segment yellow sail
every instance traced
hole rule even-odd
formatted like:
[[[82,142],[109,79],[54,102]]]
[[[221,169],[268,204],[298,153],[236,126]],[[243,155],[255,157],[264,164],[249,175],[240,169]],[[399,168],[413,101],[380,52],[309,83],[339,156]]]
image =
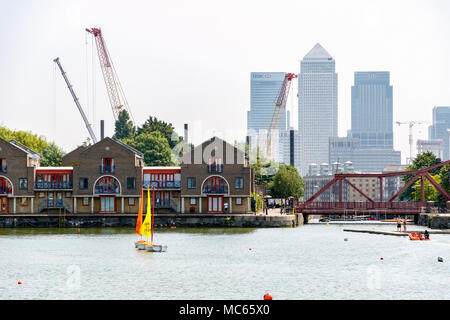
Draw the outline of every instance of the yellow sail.
[[[148,186],[147,195],[147,213],[141,227],[139,231],[139,233],[146,236],[147,238],[147,242],[151,237],[152,231],[152,227],[151,208],[149,192],[149,188]],[[150,242],[147,243],[151,244]]]

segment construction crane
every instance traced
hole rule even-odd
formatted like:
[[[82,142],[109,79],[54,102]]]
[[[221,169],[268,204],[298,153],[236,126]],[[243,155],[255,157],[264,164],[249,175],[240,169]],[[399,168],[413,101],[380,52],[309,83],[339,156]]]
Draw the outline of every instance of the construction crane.
[[[410,121],[402,122],[396,121],[396,124],[400,126],[400,125],[407,124],[409,127],[409,137],[410,153],[409,162],[407,159],[407,163],[412,163],[413,144],[413,142],[412,129],[414,125],[426,124],[430,122],[420,121]]]
[[[105,41],[103,37],[101,29],[97,28],[93,28],[89,29],[86,29],[86,31],[94,36],[95,40],[101,68],[104,79],[106,86],[107,92],[112,109],[114,118],[117,122],[119,114],[122,110],[126,110],[129,114],[134,125],[135,125],[135,122],[124,93],[118,77],[113,64],[112,60],[107,49]]]
[[[286,104],[287,102],[292,80],[298,77],[298,75],[291,73],[287,73],[284,79],[276,100],[275,101],[275,105],[272,116],[269,128],[267,134],[267,141],[266,146],[267,148],[266,153],[268,158],[270,158],[271,152],[271,135],[272,131],[278,129],[279,125],[280,114],[281,110],[286,108]]]
[[[63,69],[58,57],[53,60],[58,66],[64,79],[78,109],[83,119],[87,129],[89,133],[94,144],[98,141],[86,116],[79,102],[79,100],[74,91],[73,88],[68,79],[66,73]]]

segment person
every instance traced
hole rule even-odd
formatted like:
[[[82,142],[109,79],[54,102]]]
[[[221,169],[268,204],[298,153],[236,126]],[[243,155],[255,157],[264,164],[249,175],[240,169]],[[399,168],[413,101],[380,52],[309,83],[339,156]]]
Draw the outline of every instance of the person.
[[[426,229],[424,233],[425,239],[429,239],[429,234],[427,230]]]
[[[407,230],[407,225],[406,227],[407,223],[407,220],[405,219],[403,219],[403,231],[406,232]]]
[[[401,231],[401,226],[400,219],[401,218],[397,217],[397,231]]]

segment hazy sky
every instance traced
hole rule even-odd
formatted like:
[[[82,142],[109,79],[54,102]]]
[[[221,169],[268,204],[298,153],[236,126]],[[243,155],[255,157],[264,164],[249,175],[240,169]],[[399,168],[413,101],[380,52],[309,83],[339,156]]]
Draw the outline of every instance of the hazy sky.
[[[56,1],[0,0],[0,123],[10,128],[28,130],[44,135],[69,152],[88,137],[88,133],[61,75],[52,60],[59,57],[98,136],[100,119],[105,119],[106,135],[113,135],[113,117],[103,81],[95,47],[93,52],[91,36],[84,31],[86,27],[101,27],[135,119],[140,125],[150,114],[172,123],[181,135],[184,122],[201,128],[202,135],[191,132],[196,144],[213,133],[229,139],[244,140],[250,100],[250,71],[274,71],[299,72],[301,58],[318,42],[335,58],[338,77],[338,94],[339,134],[344,137],[350,126],[351,87],[354,71],[390,71],[394,94],[394,121],[420,120],[431,121],[431,111],[434,106],[450,104],[450,1],[442,0],[410,1],[300,1],[197,0],[193,1]],[[394,147],[402,152],[402,159],[409,155],[408,128],[394,126]],[[414,153],[416,138],[427,138],[427,125],[414,127]],[[292,100],[287,103],[293,117],[291,124],[297,124],[297,102]]]

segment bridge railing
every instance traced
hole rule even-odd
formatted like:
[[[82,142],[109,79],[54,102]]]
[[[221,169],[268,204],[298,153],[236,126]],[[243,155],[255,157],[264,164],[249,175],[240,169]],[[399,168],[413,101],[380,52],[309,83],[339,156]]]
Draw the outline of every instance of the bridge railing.
[[[298,208],[301,209],[349,209],[347,210],[356,209],[419,209],[423,207],[427,209],[432,205],[426,202],[371,202],[367,202],[312,202],[308,203],[302,202],[298,203]]]

